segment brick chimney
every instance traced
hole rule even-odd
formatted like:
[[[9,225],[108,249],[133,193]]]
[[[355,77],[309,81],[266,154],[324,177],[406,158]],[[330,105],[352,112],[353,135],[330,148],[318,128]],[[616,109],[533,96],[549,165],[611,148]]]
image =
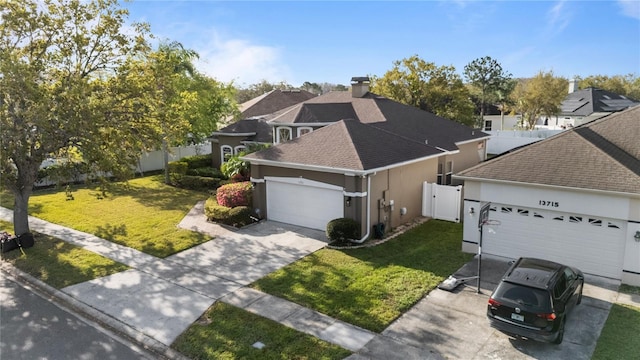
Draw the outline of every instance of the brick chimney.
[[[369,77],[352,77],[351,81],[352,93],[352,97],[356,98],[360,98],[367,94],[369,91],[370,80]]]
[[[568,93],[570,94],[578,90],[578,81],[575,79],[570,79],[569,82],[569,86]]]

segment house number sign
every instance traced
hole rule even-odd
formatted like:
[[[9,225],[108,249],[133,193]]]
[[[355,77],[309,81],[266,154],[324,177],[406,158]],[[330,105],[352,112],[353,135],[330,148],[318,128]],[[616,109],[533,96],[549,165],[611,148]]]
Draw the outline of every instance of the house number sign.
[[[539,205],[549,207],[559,207],[559,202],[555,201],[539,200]]]

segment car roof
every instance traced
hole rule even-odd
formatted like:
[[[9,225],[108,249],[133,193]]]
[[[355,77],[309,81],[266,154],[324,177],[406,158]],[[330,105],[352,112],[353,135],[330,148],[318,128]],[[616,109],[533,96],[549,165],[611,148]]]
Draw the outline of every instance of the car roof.
[[[508,282],[520,284],[543,289],[547,289],[549,284],[557,273],[565,266],[551,261],[533,258],[520,258],[517,262],[513,264],[509,271],[505,275],[503,279]]]

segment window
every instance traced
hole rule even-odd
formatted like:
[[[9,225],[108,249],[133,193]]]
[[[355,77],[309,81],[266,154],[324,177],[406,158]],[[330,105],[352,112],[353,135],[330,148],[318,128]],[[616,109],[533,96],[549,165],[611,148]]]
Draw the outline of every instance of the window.
[[[539,213],[535,212],[534,212],[533,216],[536,218],[544,218],[544,216]]]
[[[448,161],[446,165],[445,184],[449,186],[452,182],[452,178],[453,168],[452,161]]]
[[[512,213],[512,208],[510,207],[501,207],[501,212],[504,213]]]
[[[297,129],[297,136],[299,137],[305,134],[309,133],[313,131],[313,128],[309,127],[301,127]]]
[[[243,145],[239,145],[234,148],[234,155],[238,155],[242,152],[246,151],[247,147]]]
[[[288,141],[292,139],[292,129],[289,127],[278,127],[276,131],[276,137],[275,142],[278,143],[282,143]]]
[[[484,130],[487,131],[491,131],[492,129],[492,121],[490,120],[486,120],[485,123]]]
[[[519,215],[526,216],[530,215],[529,214],[529,210],[523,209],[518,209],[517,211]]]
[[[564,221],[564,216],[560,215],[562,216],[557,216],[553,218],[553,220],[562,221]]]
[[[576,216],[570,216],[569,218],[569,222],[574,223],[581,223],[582,221],[582,217]]]
[[[602,226],[602,220],[598,219],[589,218],[589,224],[596,226]]]
[[[233,149],[231,146],[227,145],[222,145],[220,149],[221,149],[221,163],[225,163],[227,160],[233,156]]]
[[[559,298],[563,295],[566,290],[567,286],[567,282],[566,281],[565,276],[560,276],[556,285],[554,288],[554,296],[555,298]]]

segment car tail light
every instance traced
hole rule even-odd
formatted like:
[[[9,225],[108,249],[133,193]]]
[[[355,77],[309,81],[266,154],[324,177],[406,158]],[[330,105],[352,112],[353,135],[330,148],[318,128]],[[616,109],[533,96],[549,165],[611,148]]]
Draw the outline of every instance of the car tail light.
[[[502,303],[500,303],[494,299],[492,298],[491,297],[488,301],[488,304],[492,307],[496,307],[496,308],[502,305],[500,304]]]
[[[536,314],[537,317],[542,318],[548,320],[555,320],[556,318],[556,314],[554,313],[542,313],[540,314]]]

